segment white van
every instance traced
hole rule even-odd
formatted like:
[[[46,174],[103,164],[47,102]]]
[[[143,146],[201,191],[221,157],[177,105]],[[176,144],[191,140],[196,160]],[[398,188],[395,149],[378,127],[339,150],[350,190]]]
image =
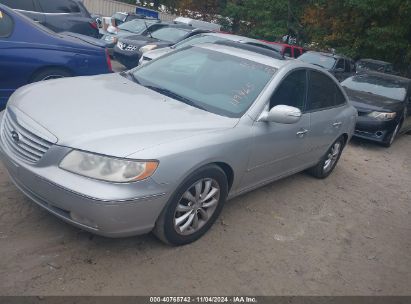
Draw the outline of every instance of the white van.
[[[179,23],[181,23],[193,26],[195,28],[213,31],[220,31],[221,29],[221,25],[204,21],[198,20],[193,19],[184,17],[179,17],[175,19],[174,22]]]

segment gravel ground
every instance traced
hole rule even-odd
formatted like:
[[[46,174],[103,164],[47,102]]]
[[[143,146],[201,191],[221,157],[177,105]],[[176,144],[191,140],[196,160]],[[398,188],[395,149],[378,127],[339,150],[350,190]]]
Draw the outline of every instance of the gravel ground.
[[[95,236],[65,224],[24,197],[10,181],[0,162],[0,295],[232,295],[236,294],[257,295],[411,295],[411,135],[403,135],[388,149],[361,141],[354,141],[347,148],[334,173],[327,180],[318,180],[302,173],[277,182],[228,202],[219,220],[205,237],[191,245],[176,248],[165,246],[150,235],[121,239],[111,239]]]

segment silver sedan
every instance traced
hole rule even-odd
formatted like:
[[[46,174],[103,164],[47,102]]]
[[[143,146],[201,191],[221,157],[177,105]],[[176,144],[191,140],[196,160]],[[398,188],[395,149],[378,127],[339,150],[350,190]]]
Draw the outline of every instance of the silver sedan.
[[[325,178],[333,171],[344,147],[352,136],[357,116],[355,109],[347,103],[347,97],[334,77],[322,69],[297,61],[278,60],[244,47],[238,47],[234,45],[203,44],[178,50],[133,70],[119,74],[52,80],[23,87],[13,94],[5,111],[0,114],[1,126],[0,154],[12,180],[20,190],[40,206],[67,222],[94,233],[110,237],[121,237],[153,232],[162,240],[173,245],[187,244],[200,238],[213,224],[221,211],[226,200],[300,171],[307,170],[317,178]]]

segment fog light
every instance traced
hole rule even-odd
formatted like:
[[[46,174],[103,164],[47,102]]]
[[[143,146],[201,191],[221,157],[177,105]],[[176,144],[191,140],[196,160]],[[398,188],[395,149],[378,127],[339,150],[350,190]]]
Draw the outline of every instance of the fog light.
[[[77,214],[73,212],[70,212],[70,216],[72,220],[83,225],[93,228],[97,229],[98,228],[97,224],[96,224],[92,221]]]
[[[378,137],[380,137],[384,134],[383,133],[382,131],[378,131],[374,134]]]

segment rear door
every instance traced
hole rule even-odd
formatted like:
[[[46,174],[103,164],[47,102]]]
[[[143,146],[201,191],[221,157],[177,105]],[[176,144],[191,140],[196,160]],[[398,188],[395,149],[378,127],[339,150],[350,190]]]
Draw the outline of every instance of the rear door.
[[[45,18],[35,0],[0,0],[0,4],[1,3],[11,8],[16,10],[30,18],[36,22],[40,23],[44,25],[45,23]]]
[[[346,121],[345,117],[348,117],[347,112],[348,106],[345,98],[339,87],[334,80],[324,73],[314,70],[309,70],[309,79],[306,112],[311,113],[309,144],[310,157],[319,160],[331,145],[340,135]]]

